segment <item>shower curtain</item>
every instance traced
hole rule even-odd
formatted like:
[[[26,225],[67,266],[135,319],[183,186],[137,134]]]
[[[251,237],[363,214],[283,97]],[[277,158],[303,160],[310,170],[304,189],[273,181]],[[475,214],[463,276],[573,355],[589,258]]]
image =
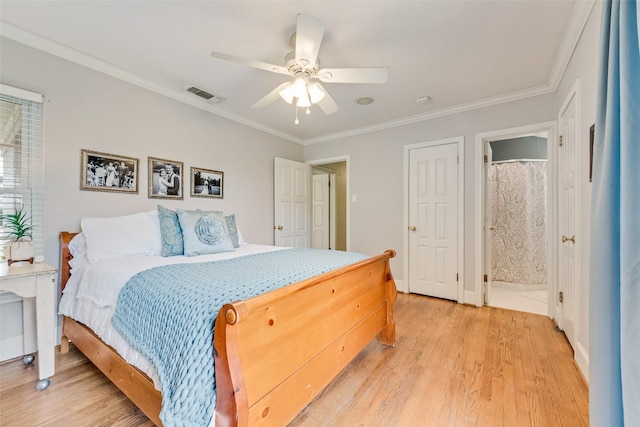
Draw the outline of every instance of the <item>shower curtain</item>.
[[[492,193],[492,281],[521,285],[534,285],[538,288],[547,282],[546,192],[546,162],[511,162],[491,165]]]

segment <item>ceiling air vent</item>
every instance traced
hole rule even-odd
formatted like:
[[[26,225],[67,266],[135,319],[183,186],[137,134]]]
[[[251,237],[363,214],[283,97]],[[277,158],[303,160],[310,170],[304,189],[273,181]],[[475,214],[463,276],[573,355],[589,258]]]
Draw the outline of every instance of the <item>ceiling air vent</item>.
[[[225,100],[223,97],[209,93],[203,90],[193,86],[192,86],[185,89],[189,92],[204,99],[213,104],[216,104],[221,102]]]

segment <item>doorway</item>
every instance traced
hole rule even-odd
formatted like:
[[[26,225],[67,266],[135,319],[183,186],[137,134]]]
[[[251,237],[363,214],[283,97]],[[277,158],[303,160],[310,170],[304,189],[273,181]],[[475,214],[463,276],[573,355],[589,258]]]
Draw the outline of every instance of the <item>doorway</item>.
[[[313,212],[312,219],[313,236],[312,241],[312,247],[345,251],[349,251],[349,202],[349,158],[347,156],[317,160],[306,162],[311,165],[314,184],[312,190],[312,208]]]
[[[477,306],[488,305],[546,315],[555,318],[555,310],[552,304],[552,297],[557,292],[556,273],[557,264],[551,242],[556,230],[557,204],[552,202],[556,198],[555,183],[556,146],[549,141],[556,141],[556,122],[546,122],[537,124],[479,134],[476,137],[476,149],[482,166],[477,169],[477,197],[478,251],[477,266],[480,270],[478,276],[482,279],[477,288]],[[493,211],[498,209],[497,204],[502,204],[500,216],[494,218]],[[513,221],[504,219],[504,215],[514,216]],[[502,187],[497,184],[497,180],[502,180]]]
[[[486,141],[487,171],[485,214],[488,231],[486,236],[485,257],[487,280],[486,305],[545,315],[549,314],[548,300],[547,173],[547,162],[548,132],[542,131],[493,141]]]

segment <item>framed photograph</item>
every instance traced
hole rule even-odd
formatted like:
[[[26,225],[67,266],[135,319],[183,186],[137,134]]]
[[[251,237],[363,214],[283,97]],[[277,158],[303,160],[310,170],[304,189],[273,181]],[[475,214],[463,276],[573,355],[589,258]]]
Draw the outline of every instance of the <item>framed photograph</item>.
[[[190,195],[194,197],[223,198],[223,184],[224,176],[223,172],[219,171],[191,167],[191,190]]]
[[[183,163],[171,160],[148,157],[148,198],[173,199],[181,200],[184,198],[183,193]]]
[[[132,193],[138,194],[138,166],[139,162],[137,158],[128,157],[82,149],[81,154],[80,190]]]

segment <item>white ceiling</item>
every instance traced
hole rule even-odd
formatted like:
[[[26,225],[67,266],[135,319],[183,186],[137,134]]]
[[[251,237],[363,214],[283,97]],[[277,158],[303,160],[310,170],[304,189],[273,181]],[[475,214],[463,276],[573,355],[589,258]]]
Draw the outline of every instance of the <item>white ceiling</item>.
[[[229,118],[299,143],[311,143],[426,119],[451,113],[555,91],[588,15],[592,1],[547,0],[471,1],[444,0],[422,1],[75,1],[12,1],[0,0],[0,35],[22,42]],[[263,109],[251,109],[252,105],[289,77],[213,58],[209,54],[213,50],[244,58],[280,65],[291,48],[288,40],[295,29],[297,13],[311,14],[325,21],[326,30],[319,54],[322,67],[389,67],[389,81],[385,84],[323,84],[341,109],[327,117],[315,106],[309,116],[302,114],[298,125],[294,124],[295,108],[280,99]],[[183,90],[191,84],[227,99],[214,106]],[[356,105],[355,99],[370,95],[376,102],[366,106]],[[415,102],[419,96],[431,96],[431,102],[422,105]]]

